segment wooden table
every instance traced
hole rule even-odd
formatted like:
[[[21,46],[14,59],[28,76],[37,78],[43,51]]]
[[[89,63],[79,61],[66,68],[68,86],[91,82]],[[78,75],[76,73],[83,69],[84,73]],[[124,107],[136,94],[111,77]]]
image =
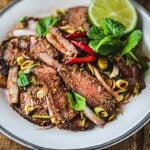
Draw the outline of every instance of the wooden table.
[[[107,150],[150,150],[150,123],[147,124],[147,125],[138,132],[126,140],[116,145],[106,149]],[[2,134],[0,132],[0,150],[29,150],[29,149],[22,146],[14,142]],[[150,0],[138,0],[138,2],[142,5],[150,12]],[[8,4],[11,0],[0,0],[0,9]]]

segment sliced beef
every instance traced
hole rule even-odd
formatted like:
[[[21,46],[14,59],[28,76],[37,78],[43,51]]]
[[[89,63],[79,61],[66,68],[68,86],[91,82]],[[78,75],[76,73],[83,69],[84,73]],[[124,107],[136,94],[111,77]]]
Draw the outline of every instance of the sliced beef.
[[[14,38],[9,40],[5,43],[4,42],[5,48],[3,52],[3,57],[7,65],[12,66],[16,63],[17,62],[15,62],[17,57],[20,56],[21,53],[19,49],[19,39],[18,38]]]
[[[68,21],[69,25],[70,25],[76,28],[77,29],[79,29],[81,26],[85,31],[89,31],[88,30],[90,26],[90,22],[89,24],[87,13],[88,15],[88,8],[84,6],[76,6],[78,7],[69,8],[66,15],[66,20]]]
[[[47,66],[43,65],[43,66],[36,67],[34,70],[34,74],[36,75],[38,79],[42,80],[48,87],[49,88],[49,92],[48,94],[50,98],[49,99],[50,106],[54,114],[54,115],[59,121],[64,122],[73,118],[77,113],[71,108],[66,94],[67,90],[63,85],[63,84],[59,77],[52,68],[51,68]]]
[[[41,99],[37,98],[36,93],[37,95],[37,90],[38,92],[41,88],[41,86],[31,86],[27,88],[27,91],[20,91],[19,102],[18,104],[12,106],[18,113],[26,119],[38,125],[43,126],[47,126],[51,124],[51,119],[34,118],[33,116],[35,115],[40,116],[49,116],[48,108],[45,97]]]
[[[33,36],[29,38],[28,37],[24,37],[20,39],[19,46],[20,49],[24,51],[24,53],[25,53],[35,59],[37,59],[40,53],[46,52],[50,56],[54,57],[54,58],[58,56],[58,52],[57,51],[46,39],[38,37],[33,37]]]
[[[31,58],[37,59],[39,54],[43,52],[45,52],[54,58],[58,56],[58,52],[57,51],[46,39],[38,37],[22,37],[18,38],[12,38],[8,40],[4,43],[2,44],[6,47],[4,48],[3,49],[3,56],[4,60],[8,66],[13,66],[16,62],[16,58],[22,54],[23,53],[28,54],[26,55],[33,57]]]
[[[49,42],[59,51],[63,54],[64,54],[69,57],[75,57],[78,53],[78,52],[74,45],[68,41],[68,40],[63,37],[58,28],[53,27],[53,28],[50,29],[50,33],[49,34],[48,33],[46,37]]]
[[[138,65],[136,64],[135,64],[131,66],[132,70],[132,73],[133,77],[127,78],[127,80],[129,84],[129,90],[132,90],[130,91],[134,90],[134,89],[137,85],[139,87],[139,91],[140,91],[145,88],[145,83],[143,79],[142,73]]]
[[[61,129],[64,129],[76,131],[81,131],[91,129],[95,126],[94,125],[90,120],[86,119],[85,124],[79,115],[78,116],[69,121],[62,124],[58,124],[57,127]]]
[[[120,70],[121,71],[123,76],[126,77],[133,77],[132,71],[130,67],[130,66],[127,65],[123,57],[116,55],[118,56],[114,56],[113,59],[115,62],[117,66]]]
[[[67,85],[72,89],[86,98],[87,102],[91,107],[100,106],[104,108],[108,113],[112,114],[115,108],[115,103],[111,94],[107,92],[98,80],[87,72],[85,71],[80,71],[78,67],[72,66],[71,67],[63,65],[60,69],[59,71],[60,75],[63,79],[66,84]]]
[[[139,91],[140,91],[145,88],[145,83],[143,79],[141,70],[139,66],[137,65],[139,64],[127,65],[123,57],[117,55],[113,57],[113,59],[120,70],[123,76],[125,77],[129,84],[129,90],[132,91],[133,91],[136,86],[139,86]]]

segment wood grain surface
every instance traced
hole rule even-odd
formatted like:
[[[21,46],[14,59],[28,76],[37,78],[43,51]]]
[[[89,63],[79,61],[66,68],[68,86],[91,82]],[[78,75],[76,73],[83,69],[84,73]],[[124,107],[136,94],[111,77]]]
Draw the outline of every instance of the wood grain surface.
[[[147,124],[147,125],[138,132],[129,138],[122,142],[116,145],[106,149],[104,150],[150,150],[150,123]],[[2,134],[0,132],[0,150],[29,150],[29,149],[22,146],[21,145],[14,142]],[[136,0],[143,6],[150,12],[150,0]],[[7,5],[11,0],[0,0],[0,9]]]

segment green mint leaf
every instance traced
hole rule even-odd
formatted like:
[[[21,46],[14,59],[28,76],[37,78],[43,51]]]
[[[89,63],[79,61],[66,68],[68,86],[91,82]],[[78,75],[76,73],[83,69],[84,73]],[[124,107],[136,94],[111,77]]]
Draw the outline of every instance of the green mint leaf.
[[[36,27],[36,31],[37,35],[41,36],[45,36],[49,31],[49,28],[55,26],[57,24],[58,20],[57,18],[53,17],[45,17],[41,19],[40,19],[37,24]]]
[[[89,42],[89,46],[94,50],[95,50],[100,41],[101,40],[94,40]]]
[[[72,108],[77,111],[81,111],[85,109],[86,105],[86,103],[85,98],[78,94],[74,92],[73,93],[69,92],[65,93],[67,94],[68,100]]]
[[[105,55],[104,56],[109,54],[118,52],[118,51],[122,50],[123,46],[123,44],[119,39],[112,36],[108,36],[104,37],[96,46],[96,40],[94,44],[95,44],[93,48],[94,51],[101,54],[101,55]]]
[[[27,75],[24,74],[20,72],[18,74],[18,86],[23,87],[24,87],[30,84],[28,79]]]
[[[122,36],[123,35],[125,30],[125,26],[119,22],[109,18],[105,18],[103,21],[102,25],[105,35],[111,34],[109,35]]]
[[[137,43],[138,44],[142,37],[142,31],[138,30],[136,30],[132,32],[129,36],[126,43],[124,48],[121,54],[124,55],[130,52],[131,50],[132,52],[132,49],[136,47]]]
[[[98,39],[102,39],[104,36],[103,30],[101,28],[94,26],[92,26],[87,33],[87,36],[91,39],[97,40]]]

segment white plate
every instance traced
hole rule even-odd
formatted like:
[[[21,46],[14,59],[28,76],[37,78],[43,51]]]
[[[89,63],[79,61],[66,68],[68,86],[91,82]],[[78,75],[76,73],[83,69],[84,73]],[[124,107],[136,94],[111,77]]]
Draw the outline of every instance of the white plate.
[[[117,120],[107,124],[103,129],[99,128],[95,128],[91,130],[83,132],[74,132],[62,130],[55,128],[47,130],[38,130],[38,127],[22,118],[14,111],[10,108],[2,89],[0,91],[0,128],[1,132],[17,142],[22,144],[31,148],[40,149],[86,149],[105,148],[113,144],[121,141],[128,137],[134,133],[147,123],[150,118],[150,70],[146,72],[145,82],[146,80],[146,87],[139,96],[135,97],[130,103],[125,106],[123,115],[119,115]],[[49,13],[53,9],[59,7],[63,7],[67,8],[71,6],[82,5],[88,5],[89,0],[43,0],[23,0],[3,11],[0,15],[0,41],[4,40],[8,32],[12,29],[19,19],[23,16],[29,16],[36,15],[42,13]],[[138,11],[140,17],[140,21],[144,34],[143,44],[143,48],[147,54],[150,54],[150,41],[149,43],[150,36],[150,32],[149,28],[150,22],[150,18],[143,8],[138,5],[134,3],[134,4]]]

